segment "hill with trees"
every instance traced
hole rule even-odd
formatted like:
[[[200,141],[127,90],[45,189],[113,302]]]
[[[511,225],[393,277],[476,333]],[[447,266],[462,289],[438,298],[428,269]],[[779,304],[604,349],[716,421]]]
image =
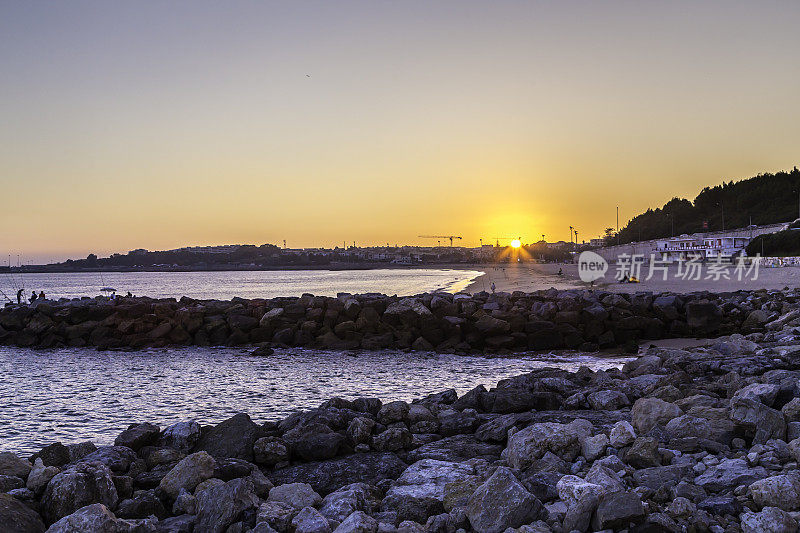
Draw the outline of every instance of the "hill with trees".
[[[791,221],[797,219],[800,202],[800,170],[795,166],[791,171],[760,174],[754,177],[736,182],[730,181],[711,187],[705,187],[693,201],[681,198],[673,198],[661,208],[649,209],[633,218],[619,233],[619,243],[626,243],[700,232],[745,227],[751,224],[761,225]],[[611,245],[616,238],[606,236]]]

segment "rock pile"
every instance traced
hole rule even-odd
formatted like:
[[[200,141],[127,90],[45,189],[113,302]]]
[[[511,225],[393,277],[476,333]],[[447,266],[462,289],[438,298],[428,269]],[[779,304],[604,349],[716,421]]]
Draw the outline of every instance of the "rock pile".
[[[155,347],[170,345],[234,345],[258,344],[268,352],[269,346],[293,346],[323,349],[373,349],[394,348],[457,353],[492,353],[516,350],[580,349],[586,351],[615,346],[627,346],[633,349],[639,340],[687,336],[708,336],[764,331],[764,326],[797,305],[800,291],[760,291],[719,294],[695,293],[686,295],[639,293],[631,295],[592,291],[550,289],[533,293],[457,294],[435,293],[403,298],[374,294],[358,295],[342,294],[335,298],[311,296],[257,300],[212,301],[136,298],[41,301],[31,305],[7,305],[0,313],[0,344],[28,347],[91,346],[103,349]]]
[[[208,428],[188,420],[163,429],[151,423],[132,424],[109,446],[51,444],[27,459],[0,453],[0,527],[5,532],[94,533],[106,532],[397,533],[522,533],[587,531],[757,533],[798,531],[800,504],[800,316],[792,311],[772,322],[766,333],[723,336],[707,347],[684,350],[651,347],[621,369],[607,371],[542,369],[502,381],[492,390],[479,386],[459,397],[452,389],[407,403],[366,398],[328,400],[318,408],[259,425],[243,413]]]

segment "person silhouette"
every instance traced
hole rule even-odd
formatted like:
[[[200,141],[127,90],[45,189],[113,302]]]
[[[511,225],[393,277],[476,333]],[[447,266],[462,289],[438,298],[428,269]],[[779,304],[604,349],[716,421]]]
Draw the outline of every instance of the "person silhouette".
[[[21,301],[24,295],[24,289],[20,288],[17,293],[17,300],[18,304],[21,304]]]
[[[35,291],[33,291],[31,296],[30,299],[30,303],[34,303],[36,301],[37,297],[37,295]]]

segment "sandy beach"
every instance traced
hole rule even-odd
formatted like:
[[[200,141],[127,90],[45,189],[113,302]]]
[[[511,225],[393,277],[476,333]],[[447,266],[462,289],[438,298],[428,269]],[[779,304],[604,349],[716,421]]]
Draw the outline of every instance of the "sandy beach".
[[[503,266],[485,265],[472,265],[470,269],[483,271],[484,275],[478,277],[465,290],[471,293],[483,291],[491,292],[491,286],[494,282],[496,291],[511,292],[517,290],[527,292],[551,288],[563,289],[576,288],[591,288],[617,292],[633,293],[641,291],[687,293],[697,291],[726,292],[741,290],[767,289],[773,290],[800,286],[800,267],[760,268],[756,280],[752,274],[742,277],[741,282],[730,270],[730,279],[721,278],[717,280],[710,276],[706,265],[703,269],[699,280],[684,279],[678,275],[677,266],[669,268],[666,280],[662,279],[662,273],[656,273],[648,280],[647,267],[642,268],[641,283],[625,284],[612,281],[616,272],[612,264],[604,279],[594,283],[593,287],[581,281],[578,275],[577,264],[508,264]],[[559,268],[563,270],[563,275],[558,275]]]

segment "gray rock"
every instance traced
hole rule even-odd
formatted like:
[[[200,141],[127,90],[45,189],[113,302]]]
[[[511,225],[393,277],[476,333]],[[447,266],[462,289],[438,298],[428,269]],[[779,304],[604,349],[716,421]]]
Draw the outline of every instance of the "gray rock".
[[[245,513],[250,512],[254,514],[259,506],[259,500],[255,493],[252,482],[244,477],[226,482],[212,479],[199,487],[195,495],[197,508],[197,523],[194,530],[212,533],[222,533],[232,524],[240,520]]]
[[[415,463],[406,469],[400,477],[391,485],[382,502],[382,510],[387,511],[397,511],[400,520],[412,520],[423,524],[429,516],[444,512],[443,503],[446,484],[464,479],[474,474],[474,468],[466,464],[425,459]]]
[[[292,506],[283,502],[273,501],[262,502],[259,507],[256,522],[259,524],[265,524],[279,533],[283,533],[289,530],[292,520],[298,511]]]
[[[159,487],[169,496],[174,499],[179,494],[181,489],[189,491],[194,491],[198,484],[212,477],[216,468],[217,464],[214,458],[205,451],[200,451],[190,455],[178,462],[161,480]]]
[[[37,458],[27,480],[26,487],[39,496],[44,491],[47,485],[53,477],[61,471],[60,468],[53,466],[45,466],[43,463],[41,458]]]
[[[110,508],[115,508],[118,502],[118,494],[113,480],[111,471],[107,466],[97,463],[79,463],[54,476],[48,484],[42,498],[42,514],[48,523],[52,523],[88,505],[95,503],[100,503]]]
[[[509,469],[500,466],[491,477],[472,494],[467,506],[467,515],[472,526],[478,533],[502,533],[508,528],[516,528],[541,518],[546,518],[546,514],[540,501],[523,487]]]
[[[306,507],[299,512],[292,520],[292,526],[295,533],[331,533],[330,523],[315,509],[311,507]]]
[[[199,424],[193,420],[189,420],[176,423],[166,428],[161,435],[160,442],[162,446],[170,447],[186,453],[190,452],[194,448],[201,436],[201,428]]]
[[[145,446],[150,445],[155,443],[159,436],[160,428],[156,425],[149,423],[142,423],[138,424],[132,424],[115,439],[114,446],[124,446],[135,451]]]
[[[749,485],[760,479],[766,478],[768,475],[766,470],[762,467],[750,467],[744,459],[724,459],[717,465],[711,466],[703,473],[695,478],[695,484],[709,491],[716,492],[732,489],[741,485]]]
[[[257,440],[254,444],[254,459],[255,463],[267,466],[272,466],[289,460],[289,450],[285,443],[273,437],[264,437]]]
[[[581,499],[568,507],[563,521],[565,530],[570,532],[575,531],[586,532],[590,524],[592,516],[598,505],[599,498],[595,493],[590,493],[584,495]]]
[[[632,425],[626,421],[618,421],[613,427],[610,433],[609,444],[616,448],[620,448],[631,445],[636,440],[636,433]]]
[[[127,473],[131,465],[138,461],[139,459],[135,452],[128,447],[120,446],[101,446],[91,453],[83,457],[79,462],[97,462],[104,465],[117,474],[123,474]],[[47,460],[43,464],[48,465]]]
[[[772,507],[768,507],[757,513],[745,513],[741,515],[740,520],[743,533],[796,533],[798,528],[798,523],[790,514],[780,509]]]
[[[382,406],[377,415],[377,419],[381,424],[388,425],[397,422],[402,422],[406,421],[410,409],[408,403],[401,401],[393,401]]]
[[[253,445],[262,435],[262,429],[251,420],[247,414],[239,413],[203,433],[195,449],[206,451],[212,456],[222,458],[238,458],[253,462]]]
[[[596,410],[616,410],[631,404],[628,398],[623,392],[615,390],[603,390],[592,393],[587,396],[587,399],[591,407]]]
[[[116,518],[105,505],[98,503],[83,507],[67,516],[60,519],[48,528],[47,533],[132,533],[140,531],[155,531],[155,527],[151,522],[149,527],[144,526],[134,529],[134,524]]]
[[[800,510],[800,473],[794,471],[788,474],[773,476],[762,479],[753,483],[748,487],[755,503],[760,507],[777,507],[785,511],[793,511]]]
[[[605,490],[599,485],[585,481],[585,480],[573,475],[568,475],[561,478],[557,485],[557,489],[560,499],[570,508],[589,495],[599,497],[605,494]]]
[[[375,421],[369,418],[363,417],[355,417],[350,423],[347,430],[347,435],[353,445],[364,443],[368,443],[371,437],[372,431],[375,425]]]
[[[283,438],[291,450],[292,455],[307,461],[313,461],[329,459],[336,456],[346,440],[341,434],[334,431],[324,424],[313,422],[299,425],[284,434]]]
[[[601,433],[591,437],[585,437],[581,443],[581,454],[589,461],[593,461],[605,454],[606,449],[609,444],[609,439],[605,434]]]
[[[362,511],[355,511],[346,518],[334,531],[336,533],[376,533],[378,526],[378,522],[373,518]]]
[[[748,429],[754,434],[753,444],[763,444],[772,439],[784,440],[786,433],[786,423],[781,412],[771,408],[756,400],[745,398],[740,398],[731,401],[731,418],[735,423]]]
[[[568,461],[572,461],[580,452],[580,443],[581,439],[591,435],[592,424],[585,420],[578,419],[568,424],[563,424],[546,422],[534,424],[515,433],[508,441],[508,445],[504,453],[510,466],[520,469],[524,469],[530,466],[535,460],[539,459],[548,451]]]
[[[315,507],[322,502],[322,497],[317,493],[313,489],[308,483],[290,483],[273,487],[269,493],[268,501],[275,501],[284,503],[292,506],[298,510],[308,507]]]
[[[325,497],[320,508],[320,513],[330,521],[342,522],[346,518],[357,511],[364,511],[371,514],[374,510],[379,508],[382,495],[378,489],[370,485],[362,483],[354,483],[341,488]]]
[[[656,425],[665,425],[671,420],[683,414],[682,410],[676,405],[657,398],[641,398],[636,400],[631,411],[632,424],[638,433],[646,433]]]
[[[618,530],[627,528],[632,524],[638,524],[644,519],[645,511],[640,497],[634,493],[624,492],[616,492],[602,496],[594,515],[592,523],[595,530],[604,530],[609,529]]]

